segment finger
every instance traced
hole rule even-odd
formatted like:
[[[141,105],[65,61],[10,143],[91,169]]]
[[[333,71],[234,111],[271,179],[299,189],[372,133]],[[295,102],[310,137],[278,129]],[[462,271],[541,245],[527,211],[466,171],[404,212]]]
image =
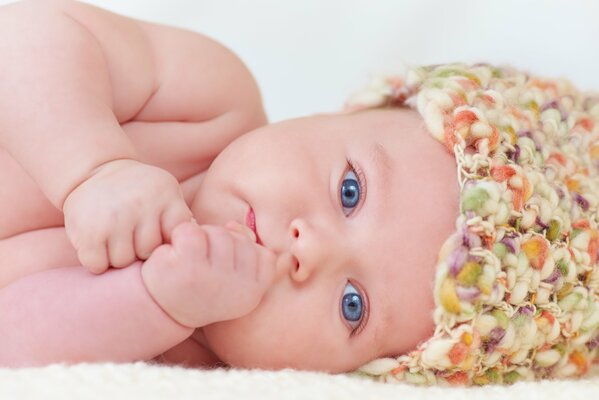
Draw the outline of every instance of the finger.
[[[220,269],[229,268],[233,269],[235,266],[235,249],[232,235],[234,234],[221,227],[207,225],[201,226],[207,232],[207,240],[208,246],[207,251],[207,255],[210,265]]]
[[[235,270],[243,273],[247,273],[251,279],[256,280],[258,279],[259,262],[259,256],[257,246],[253,243],[247,240],[247,236],[235,233],[233,235],[234,251],[234,256]]]
[[[136,260],[133,240],[133,232],[127,227],[118,227],[116,231],[109,237],[108,244],[108,253],[110,266],[111,265],[116,268],[121,268],[129,265]]]
[[[133,241],[134,241],[135,254],[139,259],[144,260],[148,258],[154,249],[156,249],[162,242],[162,236],[160,226],[159,218],[151,218],[140,222],[135,229]]]
[[[267,248],[257,244],[254,244],[258,254],[258,265],[256,278],[258,282],[262,283],[265,287],[269,287],[274,282],[277,275],[277,257],[275,253]]]
[[[225,228],[229,229],[230,231],[235,232],[241,234],[246,237],[251,241],[255,243],[257,239],[255,233],[250,228],[235,221],[230,221],[225,224]]]
[[[77,251],[77,255],[82,265],[91,272],[95,274],[100,274],[106,271],[109,265],[108,256],[105,241],[100,243],[92,244],[83,244]]]
[[[172,246],[176,253],[182,255],[194,263],[206,260],[208,249],[208,238],[205,230],[194,222],[185,222],[176,226],[172,233]]]
[[[176,226],[184,222],[192,221],[192,214],[186,204],[182,201],[178,201],[178,202],[165,210],[162,214],[160,219],[161,221],[161,232],[164,243],[171,243],[172,237],[172,232]]]

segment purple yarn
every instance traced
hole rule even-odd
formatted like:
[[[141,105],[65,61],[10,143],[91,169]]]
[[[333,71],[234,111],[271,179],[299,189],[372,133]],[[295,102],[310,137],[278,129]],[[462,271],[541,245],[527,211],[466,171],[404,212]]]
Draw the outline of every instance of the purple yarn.
[[[468,254],[468,250],[465,246],[460,246],[448,256],[449,270],[451,275],[455,277],[459,273],[467,259]]]
[[[517,244],[515,240],[513,238],[507,237],[507,235],[499,242],[502,243],[508,248],[511,253],[516,253],[517,251]]]
[[[599,347],[599,335],[597,335],[597,336],[588,342],[586,344],[589,350],[592,350],[598,347]]]
[[[557,100],[553,100],[548,102],[547,102],[541,107],[540,111],[542,112],[547,110],[548,109],[552,108],[558,110],[560,114],[561,121],[565,121],[567,118],[567,114],[562,108],[560,104]],[[563,96],[566,97],[571,97],[569,96]]]
[[[494,327],[489,334],[489,339],[483,343],[483,347],[484,351],[488,353],[493,352],[504,336],[505,336],[506,330],[500,327]]]
[[[542,222],[542,221],[539,216],[537,216],[535,221],[541,228],[545,229],[549,228],[549,225]]]
[[[468,211],[466,211],[465,215],[467,219],[470,219],[476,216],[476,213],[474,211],[470,210]],[[467,230],[468,228],[466,224],[463,225],[463,230]]]
[[[520,154],[520,148],[516,143],[514,146],[515,149],[512,153],[511,151],[509,157],[513,162],[517,162],[518,159]]]
[[[551,284],[555,283],[562,275],[561,271],[556,266],[553,271],[551,275],[543,281],[543,282]]]
[[[542,112],[547,110],[548,109],[552,108],[559,109],[559,106],[557,101],[555,100],[554,100],[546,102],[541,108],[540,111]]]
[[[532,131],[528,130],[522,130],[517,133],[518,137],[523,137],[523,136],[527,137],[531,139],[535,145],[535,149],[540,152],[542,148],[542,144],[540,141],[537,134],[536,136]]]
[[[529,316],[529,317],[533,315],[534,311],[534,308],[530,305],[526,305],[521,307],[514,313],[515,316],[522,315]]]
[[[455,289],[459,299],[462,300],[466,301],[470,301],[475,299],[478,298],[481,292],[479,288],[477,287],[465,287],[458,285],[457,285]]]
[[[480,237],[477,234],[468,232],[469,231],[465,230],[463,232],[463,245],[469,248],[474,248],[479,247],[482,245],[482,241]]]
[[[588,200],[586,200],[583,196],[578,193],[575,193],[574,196],[575,201],[579,204],[584,211],[587,211],[590,205],[589,204]]]
[[[517,237],[519,237],[518,233],[517,233],[513,231],[508,231],[504,233],[504,238],[508,238],[513,239]]]
[[[529,130],[522,130],[518,132],[517,131],[517,136],[520,137],[526,136],[527,137],[533,139],[532,134],[533,133]]]

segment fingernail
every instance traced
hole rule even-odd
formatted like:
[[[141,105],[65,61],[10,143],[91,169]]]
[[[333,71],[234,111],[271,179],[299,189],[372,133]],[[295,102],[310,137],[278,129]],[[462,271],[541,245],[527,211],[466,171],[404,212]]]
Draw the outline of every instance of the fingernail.
[[[234,232],[236,232],[245,236],[249,239],[255,243],[257,239],[255,234],[250,228],[235,221],[230,221],[225,224],[226,228]]]

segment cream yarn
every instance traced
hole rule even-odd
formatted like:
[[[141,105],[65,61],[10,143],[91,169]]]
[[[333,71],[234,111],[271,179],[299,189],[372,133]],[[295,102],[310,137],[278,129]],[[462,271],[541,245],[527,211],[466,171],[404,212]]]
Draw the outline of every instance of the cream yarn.
[[[597,215],[599,200],[599,98],[584,95],[565,80],[540,79],[510,68],[481,65],[449,64],[415,68],[409,71],[405,80],[396,77],[380,80],[350,101],[349,108],[360,108],[409,105],[421,112],[429,132],[456,156],[461,194],[461,205],[455,233],[447,239],[440,252],[435,283],[435,334],[411,352],[396,358],[378,359],[362,367],[359,371],[387,382],[404,381],[419,384],[473,384],[510,383],[523,379],[582,376],[599,353],[599,269],[597,265],[599,246]]]

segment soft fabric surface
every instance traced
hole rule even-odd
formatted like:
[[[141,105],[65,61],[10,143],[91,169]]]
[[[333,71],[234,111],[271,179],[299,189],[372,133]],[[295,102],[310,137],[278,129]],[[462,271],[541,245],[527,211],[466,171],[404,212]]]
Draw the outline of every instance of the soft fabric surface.
[[[493,386],[466,388],[432,387],[427,388],[410,386],[405,384],[385,384],[350,376],[291,371],[269,372],[262,371],[226,370],[201,371],[189,369],[164,367],[140,363],[119,365],[111,364],[79,365],[70,367],[55,365],[43,368],[14,370],[0,369],[0,399],[100,399],[104,400],[131,399],[309,399],[360,399],[442,399],[446,400],[471,398],[498,399],[540,399],[565,398],[569,400],[598,398],[599,393],[599,368],[595,368],[588,378],[575,381],[556,381],[520,382],[510,386]]]

